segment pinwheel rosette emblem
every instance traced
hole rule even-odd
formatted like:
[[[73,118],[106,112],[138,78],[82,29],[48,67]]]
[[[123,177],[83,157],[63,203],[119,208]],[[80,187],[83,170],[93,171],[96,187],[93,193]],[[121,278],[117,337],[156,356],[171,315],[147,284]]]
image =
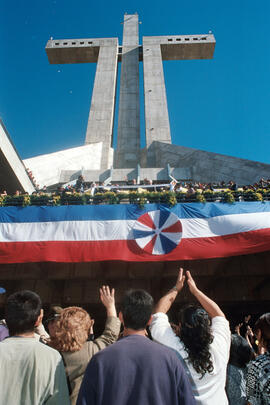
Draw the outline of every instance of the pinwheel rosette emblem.
[[[177,247],[181,240],[182,236],[182,225],[180,219],[174,214],[169,211],[163,210],[157,210],[148,212],[139,217],[133,228],[133,236],[138,246],[144,251],[153,255],[161,255],[168,254]]]

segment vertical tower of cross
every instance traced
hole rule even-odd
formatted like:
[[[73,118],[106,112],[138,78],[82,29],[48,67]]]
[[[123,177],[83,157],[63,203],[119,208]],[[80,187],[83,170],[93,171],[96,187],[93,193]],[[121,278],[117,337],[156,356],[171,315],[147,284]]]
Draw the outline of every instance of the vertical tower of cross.
[[[122,44],[120,89],[119,110],[118,123],[117,146],[115,156],[114,167],[123,168],[131,168],[136,166],[140,160],[140,121],[139,88],[139,43],[138,14],[132,15],[124,14],[123,40]]]

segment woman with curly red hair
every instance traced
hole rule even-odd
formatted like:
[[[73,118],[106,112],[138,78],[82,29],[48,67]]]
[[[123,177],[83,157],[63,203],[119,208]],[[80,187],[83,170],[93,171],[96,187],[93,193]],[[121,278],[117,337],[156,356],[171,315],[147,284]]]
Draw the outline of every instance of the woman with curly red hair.
[[[109,286],[103,286],[100,290],[100,297],[101,301],[107,310],[107,318],[105,328],[103,334],[93,341],[88,340],[94,321],[83,308],[73,306],[65,308],[61,313],[56,322],[53,336],[51,336],[50,345],[61,353],[65,365],[70,393],[71,404],[75,405],[80,387],[84,374],[86,368],[92,356],[117,340],[120,330],[120,322],[117,317],[115,305],[114,293],[114,289],[110,290]]]

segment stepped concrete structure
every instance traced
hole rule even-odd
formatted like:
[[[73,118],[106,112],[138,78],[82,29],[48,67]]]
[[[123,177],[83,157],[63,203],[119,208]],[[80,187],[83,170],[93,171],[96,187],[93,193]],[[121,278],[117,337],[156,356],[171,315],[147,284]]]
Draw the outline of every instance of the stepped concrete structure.
[[[163,60],[170,60],[209,59],[213,58],[216,42],[213,34],[156,36],[143,36],[141,45],[139,38],[139,18],[137,14],[125,14],[123,24],[123,40],[120,46],[117,38],[112,38],[50,39],[45,47],[50,64],[83,63],[97,63],[96,72],[85,140],[85,144],[77,147],[27,159],[20,163],[30,170],[40,187],[47,186],[52,187],[74,181],[82,174],[88,182],[118,182],[136,179],[137,182],[145,178],[158,181],[167,181],[171,179],[210,182],[235,180],[239,185],[254,183],[262,177],[270,178],[270,165],[172,144],[163,68]],[[115,97],[119,97],[117,140],[117,148],[113,149],[113,136],[115,121]],[[139,63],[143,63],[144,106],[140,105],[139,82]],[[144,108],[145,114],[145,149],[140,149],[142,134],[140,128],[140,111]],[[27,180],[19,182],[17,179],[9,190],[17,188],[32,192],[33,184]],[[117,70],[121,63],[119,94],[117,96]],[[5,186],[5,176],[2,176],[2,186]],[[13,178],[16,170],[11,168]]]

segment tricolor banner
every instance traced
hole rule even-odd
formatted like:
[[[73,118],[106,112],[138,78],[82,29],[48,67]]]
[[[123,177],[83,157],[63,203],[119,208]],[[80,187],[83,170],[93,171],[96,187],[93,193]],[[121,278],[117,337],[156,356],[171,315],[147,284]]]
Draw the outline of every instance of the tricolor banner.
[[[232,256],[265,251],[270,249],[270,202],[238,202],[233,204],[213,203],[188,203],[178,204],[172,208],[159,204],[147,204],[143,210],[136,205],[107,205],[43,207],[31,206],[23,208],[19,207],[0,207],[0,263],[43,262],[47,261],[60,262],[80,262],[114,260],[133,261],[167,261],[190,260]]]

